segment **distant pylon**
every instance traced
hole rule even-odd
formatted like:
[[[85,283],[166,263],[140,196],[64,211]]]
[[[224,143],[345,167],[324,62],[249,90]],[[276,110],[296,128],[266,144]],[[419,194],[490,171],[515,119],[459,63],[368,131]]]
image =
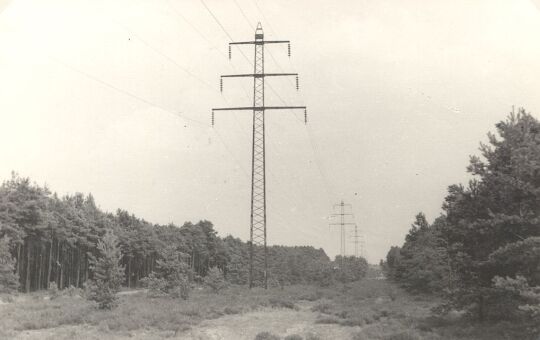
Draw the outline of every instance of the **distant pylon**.
[[[335,204],[332,208],[340,207],[340,213],[335,213],[330,216],[335,217],[339,217],[340,219],[339,223],[331,223],[328,225],[340,226],[340,247],[341,263],[341,267],[343,267],[343,260],[346,255],[346,233],[345,226],[350,225],[357,225],[351,222],[346,222],[345,216],[352,216],[354,220],[354,214],[345,212],[345,207],[350,207],[351,211],[353,207],[349,204],[345,204],[343,200],[339,204]]]
[[[353,238],[352,244],[353,242],[354,244],[354,256],[357,257],[365,257],[365,242],[363,233],[359,232],[358,226],[356,223],[354,229],[354,234],[350,236]]]

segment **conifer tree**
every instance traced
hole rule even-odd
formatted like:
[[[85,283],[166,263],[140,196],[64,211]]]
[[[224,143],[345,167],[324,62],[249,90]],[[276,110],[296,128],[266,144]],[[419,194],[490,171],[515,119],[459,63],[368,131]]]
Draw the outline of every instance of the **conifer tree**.
[[[151,296],[167,295],[174,298],[180,297],[185,300],[189,297],[190,289],[190,283],[193,272],[187,262],[188,255],[179,251],[173,247],[169,246],[160,251],[160,259],[157,260],[157,266],[156,271],[151,273],[148,277],[142,280],[145,285],[149,288],[149,292]]]
[[[124,268],[119,263],[122,256],[118,243],[117,237],[111,232],[107,232],[102,239],[98,241],[97,247],[100,257],[91,259],[91,270],[93,274],[93,278],[89,282],[88,287],[89,293],[87,298],[98,303],[100,309],[113,309],[117,304],[117,299],[116,294],[120,289],[121,284],[124,279]]]
[[[222,271],[217,267],[212,267],[208,272],[205,278],[204,279],[204,284],[209,288],[215,293],[219,293],[219,292],[227,287],[227,282],[226,282]]]

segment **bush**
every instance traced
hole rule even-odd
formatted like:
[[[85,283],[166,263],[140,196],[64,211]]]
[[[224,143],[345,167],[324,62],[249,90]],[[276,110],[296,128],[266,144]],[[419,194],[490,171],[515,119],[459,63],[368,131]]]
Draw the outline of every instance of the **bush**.
[[[167,296],[166,289],[167,284],[164,278],[158,278],[155,272],[151,272],[148,276],[140,280],[141,284],[148,289],[148,294],[147,292],[148,297],[153,298]]]
[[[188,299],[191,289],[190,281],[191,269],[184,259],[188,256],[178,251],[173,247],[167,247],[160,252],[161,259],[157,260],[157,268],[156,272],[152,272],[148,277],[142,280],[143,285],[147,287],[149,297],[168,296],[176,298]]]
[[[320,317],[314,322],[317,324],[340,324],[340,320],[334,316],[328,316],[326,317]]]
[[[313,333],[308,333],[306,336],[305,340],[321,340],[321,338],[317,335]]]
[[[220,291],[224,289],[228,286],[227,282],[226,282],[222,272],[219,268],[215,267],[212,267],[208,272],[206,276],[203,281],[205,286],[211,289],[216,295]]]
[[[303,337],[297,334],[291,334],[293,335],[289,335],[284,338],[284,340],[303,340]]]
[[[299,307],[294,304],[293,302],[286,300],[275,298],[270,298],[269,301],[270,306],[274,308],[285,308],[290,309],[299,310]]]
[[[60,295],[56,282],[53,281],[49,283],[49,287],[47,291],[49,295],[51,300],[58,298]]]
[[[311,311],[315,312],[319,312],[327,314],[329,314],[329,312],[332,308],[332,306],[330,304],[326,303],[321,303],[316,305],[311,308]]]
[[[255,340],[280,340],[280,337],[273,334],[269,332],[265,331],[266,332],[261,332],[256,335]]]
[[[224,308],[223,312],[228,315],[238,314],[241,313],[241,309],[237,308],[229,307],[225,307],[227,308]]]

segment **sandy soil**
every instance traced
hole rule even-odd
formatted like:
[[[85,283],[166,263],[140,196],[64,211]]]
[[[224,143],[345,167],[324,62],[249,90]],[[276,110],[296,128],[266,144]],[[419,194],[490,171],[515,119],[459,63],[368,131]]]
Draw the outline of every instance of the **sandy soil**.
[[[359,331],[361,327],[345,327],[334,324],[314,324],[318,314],[310,311],[312,304],[305,303],[300,305],[300,311],[277,309],[266,309],[241,315],[235,315],[222,317],[214,320],[208,320],[195,327],[183,335],[182,339],[197,340],[235,340],[253,340],[258,333],[264,331],[268,331],[276,335],[283,337],[294,334],[300,335],[305,338],[307,334],[312,333],[318,335],[320,339],[350,339],[352,334]]]

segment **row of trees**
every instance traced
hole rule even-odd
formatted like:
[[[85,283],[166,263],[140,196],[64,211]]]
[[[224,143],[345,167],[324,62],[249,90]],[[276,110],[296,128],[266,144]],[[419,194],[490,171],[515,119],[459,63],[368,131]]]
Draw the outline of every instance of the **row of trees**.
[[[102,255],[97,243],[110,233],[114,234],[120,247],[120,266],[124,269],[123,284],[128,287],[140,286],[140,280],[156,270],[158,265],[167,255],[163,250],[182,255],[182,259],[193,274],[192,280],[201,281],[212,267],[218,268],[231,283],[246,284],[248,279],[249,248],[247,243],[231,236],[220,238],[210,221],[201,221],[195,224],[188,222],[181,226],[152,224],[123,210],[117,210],[114,214],[102,211],[97,206],[92,195],[75,194],[62,197],[51,193],[47,187],[40,186],[13,173],[12,178],[0,185],[0,238],[9,239],[8,248],[14,260],[14,274],[18,279],[20,290],[26,292],[49,288],[53,283],[60,289],[71,286],[80,287],[93,277],[92,263]],[[269,282],[274,285],[305,283],[328,284],[333,279],[346,280],[335,275],[336,267],[323,250],[310,247],[295,247],[273,246],[268,248]],[[354,278],[364,275],[362,264],[358,272],[349,277]]]
[[[510,114],[508,118],[496,125],[498,136],[489,133],[489,144],[480,144],[482,157],[472,156],[467,171],[474,177],[467,186],[451,184],[443,204],[444,213],[430,225],[422,213],[417,215],[402,247],[391,247],[384,264],[389,277],[399,282],[411,291],[439,293],[445,295],[447,303],[442,308],[464,308],[472,312],[481,320],[514,317],[523,319],[540,317],[540,122],[521,109],[517,114]]]

